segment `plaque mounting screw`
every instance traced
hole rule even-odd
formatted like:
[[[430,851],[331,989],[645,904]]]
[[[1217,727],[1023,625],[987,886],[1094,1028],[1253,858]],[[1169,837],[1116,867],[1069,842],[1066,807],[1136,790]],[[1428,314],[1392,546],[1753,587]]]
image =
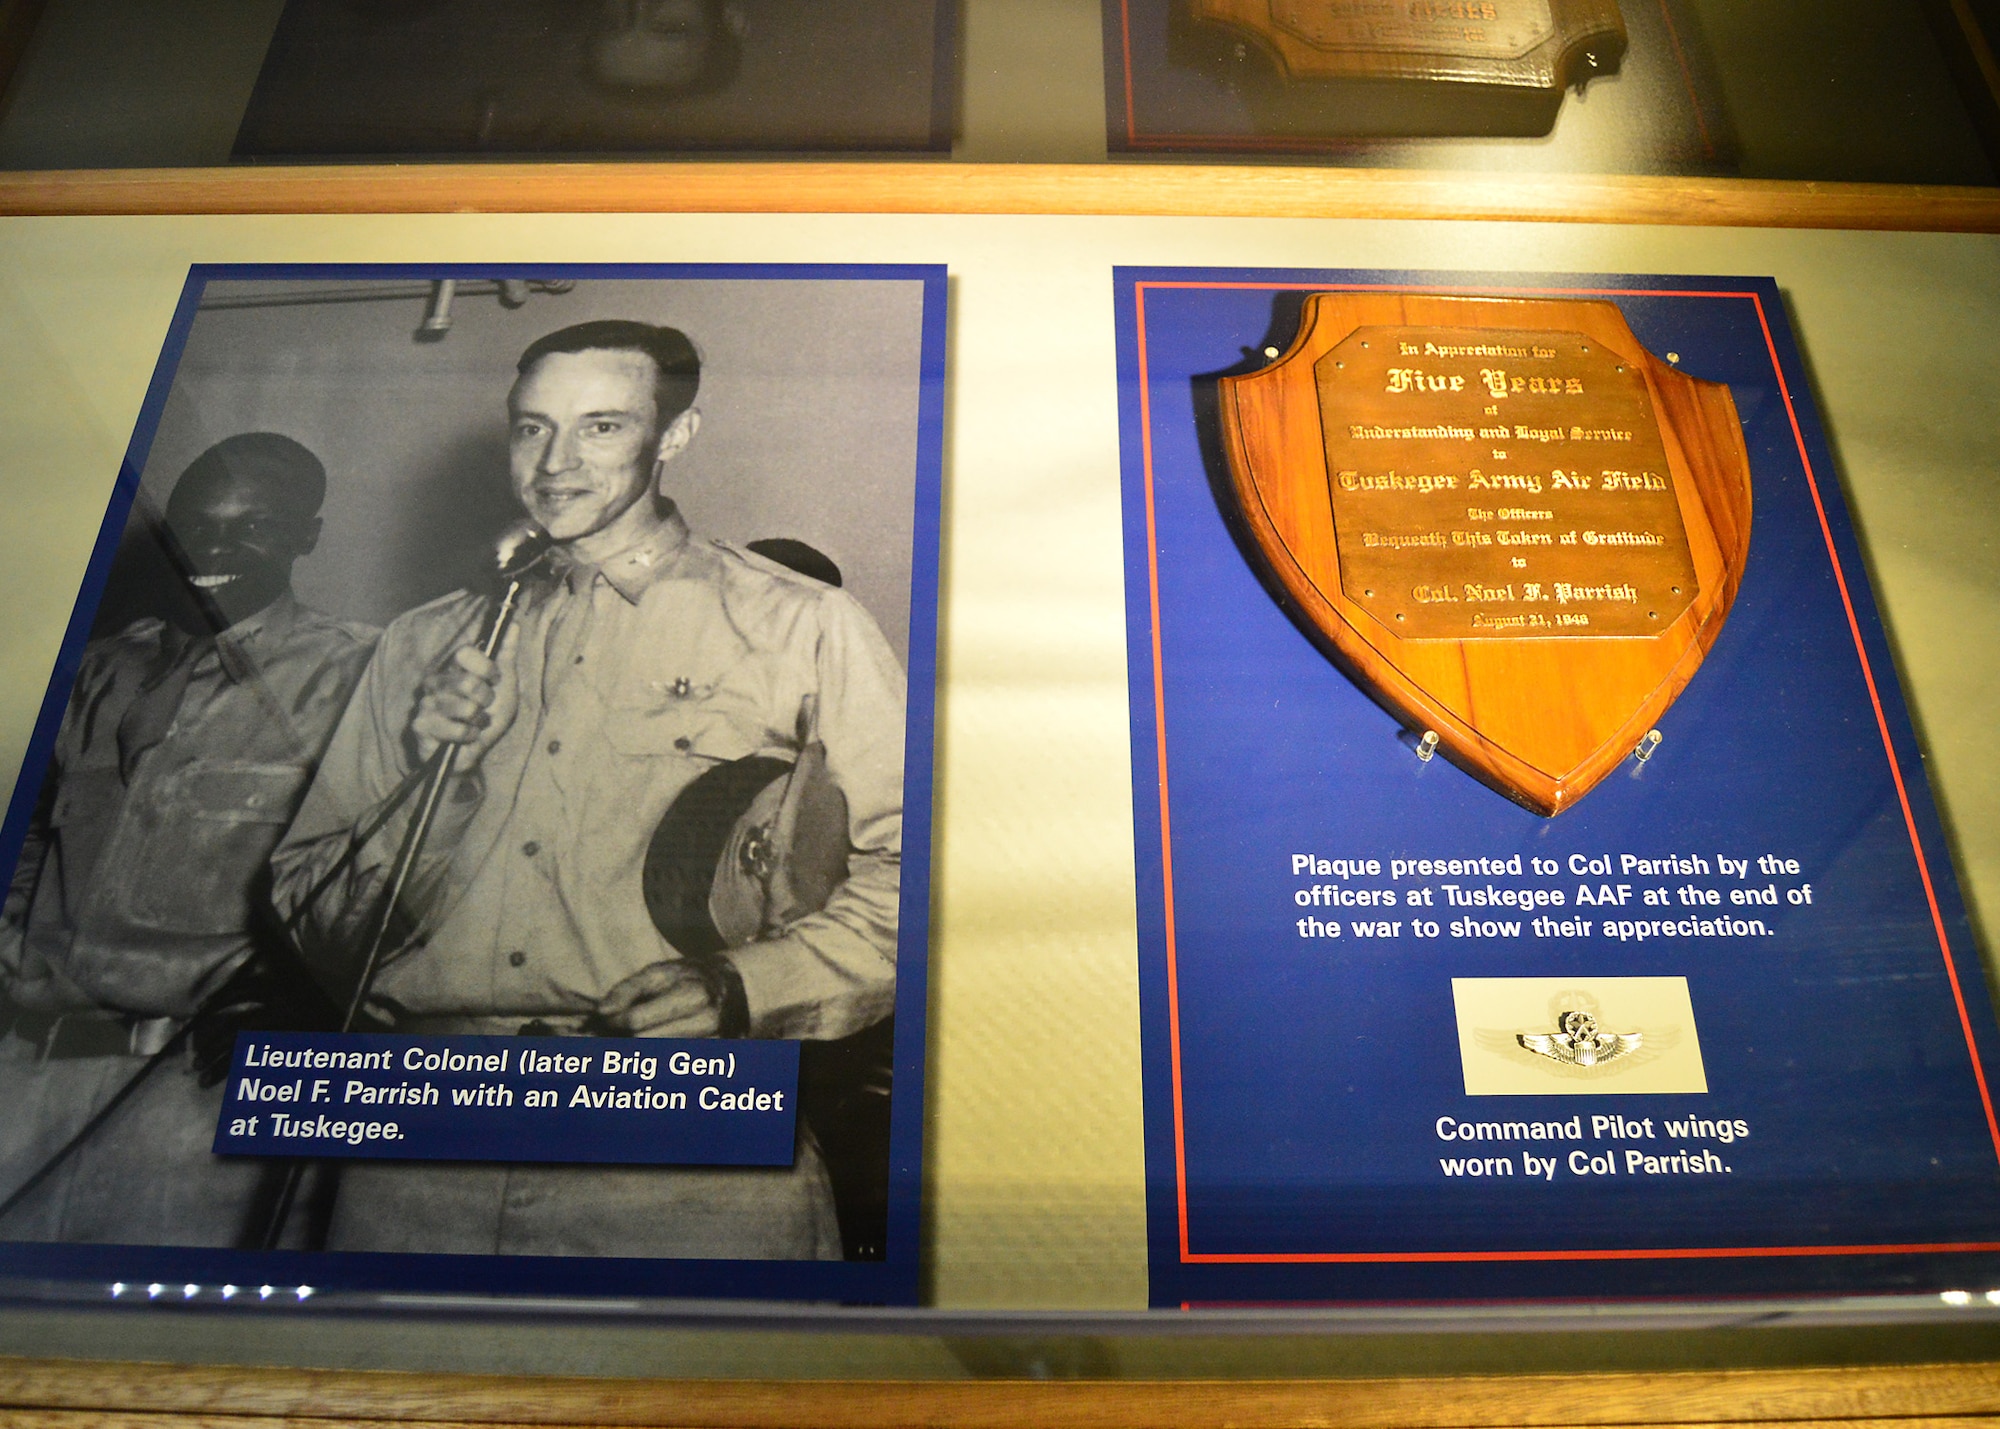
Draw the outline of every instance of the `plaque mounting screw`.
[[[1263,350],[1263,354],[1267,359],[1274,360],[1280,356],[1280,350],[1274,346],[1266,346]]]
[[[1642,764],[1649,760],[1663,740],[1663,734],[1655,728],[1648,731],[1635,748],[1634,757]]]
[[[1429,763],[1433,757],[1441,738],[1435,730],[1426,730],[1416,745],[1415,753],[1420,762]]]
[[[1670,352],[1666,354],[1667,360],[1670,364],[1678,364],[1680,360],[1680,355],[1676,352]]]

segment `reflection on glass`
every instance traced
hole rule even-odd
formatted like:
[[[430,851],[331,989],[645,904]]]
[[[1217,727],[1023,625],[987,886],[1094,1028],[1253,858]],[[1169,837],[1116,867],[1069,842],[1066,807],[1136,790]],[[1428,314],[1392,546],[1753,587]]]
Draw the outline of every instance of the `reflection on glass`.
[[[727,87],[737,73],[747,21],[741,7],[718,0],[603,0],[589,39],[588,56],[591,76],[603,85],[662,95],[703,92]]]
[[[1206,46],[1260,108],[1272,111],[1264,126],[1344,135],[1545,134],[1552,126],[1565,89],[1615,71],[1627,45],[1626,27],[1615,0],[1580,0],[1557,8],[1545,0],[1183,0],[1189,50]]]
[[[952,41],[936,0],[291,0],[278,27],[234,147],[237,156],[446,152],[524,153],[742,148],[919,149],[939,147],[946,139],[951,66],[938,61]]]
[[[1366,166],[1617,173],[1733,173],[1761,177],[1991,184],[1995,171],[1981,140],[1978,67],[1959,63],[1984,32],[1939,22],[1916,0],[1837,7],[1797,0],[1616,0],[1393,0],[1104,0],[1111,148],[1128,152],[1264,154]]]

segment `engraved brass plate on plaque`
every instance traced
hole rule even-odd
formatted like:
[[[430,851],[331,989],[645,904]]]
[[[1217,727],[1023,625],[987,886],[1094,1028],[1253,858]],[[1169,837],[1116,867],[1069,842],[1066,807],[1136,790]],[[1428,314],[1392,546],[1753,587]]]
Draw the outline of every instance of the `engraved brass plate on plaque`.
[[[1291,349],[1261,371],[1220,380],[1217,394],[1235,514],[1295,616],[1357,682],[1415,731],[1435,732],[1439,753],[1528,808],[1546,815],[1565,810],[1629,755],[1674,701],[1722,630],[1747,562],[1751,509],[1750,471],[1740,423],[1728,387],[1690,377],[1644,350],[1610,302],[1471,298],[1360,291],[1310,296]]]
[[[1272,24],[1321,50],[1378,50],[1497,59],[1517,59],[1555,36],[1555,24],[1548,0],[1269,0]]]
[[[1346,595],[1405,639],[1650,635],[1671,627],[1700,589],[1658,425],[1641,373],[1577,332],[1369,327],[1352,333],[1315,363],[1342,587]]]

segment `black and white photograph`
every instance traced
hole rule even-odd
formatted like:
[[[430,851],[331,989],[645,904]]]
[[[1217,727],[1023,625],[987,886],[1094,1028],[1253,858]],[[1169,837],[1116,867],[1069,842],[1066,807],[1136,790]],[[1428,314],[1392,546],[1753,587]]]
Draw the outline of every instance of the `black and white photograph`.
[[[943,0],[288,0],[236,141],[237,159],[380,154],[538,154],[707,150],[921,151],[949,148],[957,91],[956,6]]]
[[[942,274],[929,268],[576,270],[494,276],[353,269],[197,272],[139,440],[128,516],[115,505],[6,828],[19,848],[0,934],[0,1243],[649,1261],[888,1261],[914,1291],[936,582]],[[216,1155],[233,1058],[291,1032],[589,1048],[593,1039],[676,1039],[696,1048],[797,1041],[796,1140],[786,1166]]]

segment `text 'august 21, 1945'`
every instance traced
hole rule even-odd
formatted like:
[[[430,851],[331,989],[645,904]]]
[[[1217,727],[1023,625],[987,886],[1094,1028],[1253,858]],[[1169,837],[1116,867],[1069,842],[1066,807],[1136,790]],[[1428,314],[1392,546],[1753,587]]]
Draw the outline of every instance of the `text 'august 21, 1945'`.
[[[683,1165],[790,1165],[794,1156],[799,1045],[794,1041],[298,1033],[245,1033],[238,1040],[212,1149],[228,1155]]]

